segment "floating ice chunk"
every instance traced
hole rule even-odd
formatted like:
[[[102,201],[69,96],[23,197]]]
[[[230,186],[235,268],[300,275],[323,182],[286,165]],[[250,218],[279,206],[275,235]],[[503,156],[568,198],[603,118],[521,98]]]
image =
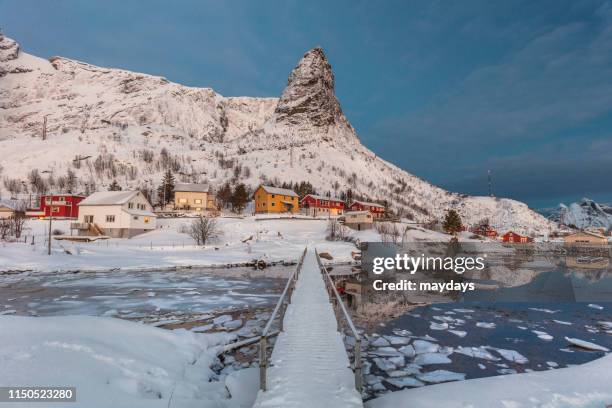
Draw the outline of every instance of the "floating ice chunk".
[[[543,308],[529,308],[529,310],[535,311],[552,314],[559,312],[561,310],[554,310]]]
[[[451,323],[455,321],[455,319],[451,317],[447,316],[433,316],[433,319],[436,320],[443,322]]]
[[[489,329],[494,329],[496,326],[496,324],[491,322],[477,322],[476,325],[477,327]]]
[[[398,350],[407,357],[414,357],[416,353],[416,352],[413,346],[411,345],[407,345],[402,347]]]
[[[589,350],[598,351],[608,352],[611,351],[607,348],[581,339],[565,337],[566,342],[567,341],[572,345]]]
[[[382,347],[369,351],[370,354],[380,356],[386,357],[393,356],[397,356],[401,355],[400,351],[392,347]]]
[[[194,332],[206,332],[212,329],[215,326],[212,324],[207,324],[209,325],[205,325],[193,327],[190,330]]]
[[[555,362],[551,361],[547,361],[546,364],[550,367],[555,368],[559,366],[559,364]]]
[[[387,390],[385,386],[381,383],[383,382],[379,382],[374,384],[371,386],[372,391],[378,392],[382,391],[386,391]]]
[[[374,375],[366,375],[364,378],[365,382],[369,385],[373,385],[381,382],[383,379],[382,377]]]
[[[474,313],[475,311],[471,309],[455,308],[457,309],[452,309],[456,312],[461,313]]]
[[[214,319],[213,318],[213,323],[217,324],[219,325],[233,320],[233,317],[230,315],[223,315],[219,316]]]
[[[598,321],[597,324],[605,330],[612,330],[612,322],[604,321]]]
[[[410,342],[410,338],[398,336],[391,336],[387,335],[383,337],[392,345],[405,345],[409,343]]]
[[[490,361],[499,361],[501,358],[496,357],[489,352],[486,348],[482,346],[478,347],[462,347],[460,346],[454,350],[454,352],[465,355],[470,357],[482,359]]]
[[[479,363],[478,366],[481,370],[485,370],[486,368],[487,367],[483,364]]]
[[[438,340],[434,338],[429,335],[426,335],[419,338],[426,341],[437,342]]]
[[[447,331],[461,338],[465,337],[467,334],[467,332],[466,331],[456,330],[449,330]]]
[[[412,332],[408,331],[410,330],[400,329],[395,329],[394,328],[393,333],[398,336],[402,336],[407,337],[412,335]]]
[[[505,375],[512,374],[516,374],[517,372],[516,370],[508,368],[503,368],[498,370],[497,370],[499,374]]]
[[[532,330],[533,333],[537,335],[540,339],[545,341],[549,341],[553,340],[554,337],[545,332],[536,330]]]
[[[420,369],[421,367],[415,364],[410,364],[404,367],[404,368],[387,372],[388,377],[402,377],[410,375],[421,374]]]
[[[430,325],[430,329],[433,330],[447,330],[449,327],[448,323],[443,323],[431,322]]]
[[[396,365],[391,361],[387,359],[379,358],[374,358],[373,361],[374,363],[380,370],[385,371],[392,371],[396,369]]]
[[[560,348],[560,351],[568,353],[574,353],[574,351],[570,349],[566,348],[562,348],[561,350]]]
[[[411,387],[420,387],[424,385],[422,382],[414,378],[410,377],[405,377],[401,378],[397,378],[385,379],[385,383],[386,382],[398,388]]]
[[[438,351],[440,347],[439,345],[425,340],[415,340],[413,343],[414,351],[415,349],[416,354],[430,353],[434,353]]]
[[[383,337],[378,337],[377,339],[371,342],[371,345],[375,347],[382,347],[389,346],[390,344],[390,342],[386,339]]]
[[[505,360],[513,362],[520,364],[525,364],[529,362],[529,360],[524,356],[518,352],[514,350],[503,349],[495,348],[495,349]]]
[[[447,364],[452,363],[451,359],[448,358],[446,354],[438,353],[426,353],[417,355],[414,361],[415,364],[422,365]]]
[[[528,328],[524,326],[517,326],[518,329],[523,330],[527,330]]]
[[[553,323],[554,322],[558,324],[565,325],[572,325],[572,323],[570,322],[564,321],[553,319]]]
[[[388,360],[394,364],[396,368],[399,368],[404,366],[405,364],[405,358],[403,355],[399,355],[399,356],[388,358]]]
[[[439,383],[451,381],[460,381],[465,379],[465,374],[444,370],[436,370],[434,371],[418,375],[417,378],[422,381],[430,383]]]
[[[233,320],[223,323],[223,327],[229,330],[232,330],[237,329],[242,326],[242,320],[240,319],[236,319],[238,320]]]
[[[605,307],[595,304],[588,304],[588,307],[599,310],[603,310],[604,308]]]

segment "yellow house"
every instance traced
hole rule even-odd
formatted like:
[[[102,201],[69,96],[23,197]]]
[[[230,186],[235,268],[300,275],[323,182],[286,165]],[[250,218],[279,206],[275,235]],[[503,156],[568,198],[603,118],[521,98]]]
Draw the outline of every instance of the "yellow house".
[[[254,193],[255,207],[255,213],[287,213],[285,212],[296,213],[299,211],[299,206],[298,195],[292,190],[268,186],[260,185]]]
[[[605,245],[609,242],[605,236],[586,231],[582,231],[564,237],[564,243],[567,245],[580,245],[584,246],[595,245]]]
[[[203,212],[209,210],[216,210],[215,197],[209,192],[209,186],[205,184],[189,183],[184,183],[182,184],[176,184],[174,190],[174,209],[193,212]]]

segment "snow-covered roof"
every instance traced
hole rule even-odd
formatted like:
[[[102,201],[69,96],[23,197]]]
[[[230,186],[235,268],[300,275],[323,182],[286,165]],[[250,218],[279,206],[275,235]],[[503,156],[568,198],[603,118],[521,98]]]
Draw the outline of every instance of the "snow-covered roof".
[[[605,236],[597,233],[585,230],[583,231],[581,231],[574,234],[571,234],[570,236],[583,234],[586,235],[592,236],[597,238],[606,239],[607,239]]]
[[[15,210],[19,209],[22,204],[20,201],[16,200],[0,200],[0,207],[5,207],[11,209],[11,210]]]
[[[307,194],[304,198],[304,199],[307,197],[311,197],[315,199],[322,200],[335,201],[339,202],[343,202],[344,200],[341,199],[336,197],[327,197],[319,195],[311,194]]]
[[[200,183],[182,183],[180,184],[176,184],[173,191],[176,192],[208,192],[210,187],[206,184]]]
[[[156,217],[158,216],[154,213],[150,211],[146,210],[130,209],[126,209],[125,211],[130,214],[132,215],[143,216]]]
[[[293,190],[275,187],[269,186],[261,185],[261,189],[262,187],[267,193],[271,194],[284,195],[289,196],[298,197],[297,192],[296,194]]]
[[[138,194],[139,194],[139,191],[104,191],[100,192],[96,192],[92,194],[78,204],[79,206],[98,205],[120,205],[124,204],[130,200]]]
[[[384,208],[384,206],[380,204],[371,202],[369,202],[354,200],[351,204],[351,206],[356,203],[365,206],[373,206],[375,207]]]

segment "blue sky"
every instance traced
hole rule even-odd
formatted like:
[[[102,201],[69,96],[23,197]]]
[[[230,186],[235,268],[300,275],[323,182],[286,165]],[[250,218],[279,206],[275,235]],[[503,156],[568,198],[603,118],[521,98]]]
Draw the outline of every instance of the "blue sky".
[[[539,208],[586,197],[612,202],[612,3],[604,1],[311,1],[102,1],[97,2],[0,0],[0,24],[5,34],[18,40],[26,52],[45,57],[60,55],[97,64],[162,75],[171,80],[193,86],[209,86],[224,95],[279,96],[290,71],[306,50],[318,45],[324,48],[336,74],[336,91],[345,112],[364,144],[382,157],[423,178],[454,191],[476,194],[487,194],[487,169],[492,170],[495,194],[519,199]]]

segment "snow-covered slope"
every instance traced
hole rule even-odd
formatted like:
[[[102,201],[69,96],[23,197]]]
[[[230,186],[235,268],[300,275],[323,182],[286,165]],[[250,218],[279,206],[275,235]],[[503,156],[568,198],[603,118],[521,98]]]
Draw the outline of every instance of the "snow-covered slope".
[[[598,227],[607,228],[612,228],[612,207],[602,204],[597,203],[589,198],[584,198],[578,203],[573,203],[568,206],[560,203],[558,210],[553,216],[556,221],[569,226],[574,226],[578,228]]]
[[[335,95],[333,73],[322,49],[316,48],[307,52],[289,76],[288,84],[280,98],[225,97],[208,88],[194,88],[172,83],[164,78],[117,69],[96,67],[82,62],[56,57],[46,60],[20,52],[17,42],[4,37],[0,39],[0,140],[2,147],[3,188],[12,180],[12,190],[18,189],[32,169],[38,169],[54,190],[65,188],[69,171],[77,176],[77,189],[86,192],[105,188],[114,178],[125,188],[151,188],[158,184],[164,171],[170,167],[184,182],[209,182],[215,187],[232,178],[253,186],[261,182],[310,181],[320,193],[330,192],[335,195],[350,188],[356,196],[371,200],[388,200],[393,208],[418,221],[428,221],[442,217],[449,208],[456,208],[469,225],[486,217],[500,230],[512,229],[522,232],[545,231],[553,224],[515,200],[453,194],[430,184],[381,159],[361,144],[354,130],[345,116]],[[46,117],[46,141],[43,137]]]

